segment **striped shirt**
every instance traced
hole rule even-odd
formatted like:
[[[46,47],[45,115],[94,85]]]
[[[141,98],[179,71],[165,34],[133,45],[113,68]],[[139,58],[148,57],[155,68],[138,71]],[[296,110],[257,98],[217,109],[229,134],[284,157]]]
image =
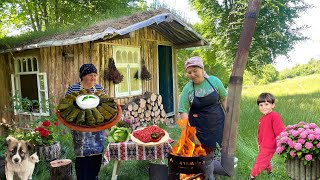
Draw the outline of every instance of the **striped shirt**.
[[[71,132],[73,137],[74,151],[76,156],[79,157],[102,154],[104,150],[104,146],[105,138],[106,134],[104,130],[103,131],[93,132],[84,132],[72,130]],[[79,92],[81,88],[81,87],[80,83],[76,83],[68,88],[66,95],[68,95],[72,93],[73,92]],[[93,93],[98,90],[102,90],[105,94],[106,93],[105,89],[100,85],[99,84],[95,84],[90,90],[92,94]]]
[[[72,93],[73,92],[78,92],[82,89],[81,88],[80,82],[78,83],[77,83],[69,87],[66,93],[66,95],[68,95]],[[95,84],[94,87],[90,88],[91,93],[93,93],[98,90],[103,90],[104,94],[106,93],[105,89],[100,85],[99,84]]]

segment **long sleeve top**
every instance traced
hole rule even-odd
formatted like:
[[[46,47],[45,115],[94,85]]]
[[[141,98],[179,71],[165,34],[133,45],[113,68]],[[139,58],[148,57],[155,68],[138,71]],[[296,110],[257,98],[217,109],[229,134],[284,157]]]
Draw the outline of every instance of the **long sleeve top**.
[[[276,112],[271,112],[261,117],[259,121],[258,130],[258,143],[261,148],[266,148],[271,150],[274,151],[276,150],[276,138],[284,129],[284,125],[282,121],[281,116]]]

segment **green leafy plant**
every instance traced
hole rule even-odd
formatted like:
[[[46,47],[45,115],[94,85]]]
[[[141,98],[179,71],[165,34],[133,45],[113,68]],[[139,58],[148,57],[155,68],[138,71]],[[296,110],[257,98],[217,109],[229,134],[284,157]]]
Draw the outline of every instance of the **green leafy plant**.
[[[45,118],[44,121],[40,121],[43,119],[39,119],[38,122],[39,125],[32,130],[29,137],[29,141],[34,144],[36,145],[43,146],[51,145],[55,143],[58,135],[58,126],[59,124],[57,120],[55,115],[48,118]]]
[[[0,146],[1,144],[0,149],[0,156],[1,158],[4,154],[6,150],[5,146],[4,145],[4,144],[6,140],[6,138],[2,136],[0,136]]]

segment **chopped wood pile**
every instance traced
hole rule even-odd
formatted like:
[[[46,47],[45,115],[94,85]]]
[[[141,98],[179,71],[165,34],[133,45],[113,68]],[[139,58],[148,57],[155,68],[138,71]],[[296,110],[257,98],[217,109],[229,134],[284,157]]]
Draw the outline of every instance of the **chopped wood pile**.
[[[149,124],[154,124],[165,123],[166,117],[166,113],[163,106],[162,101],[162,97],[160,94],[156,94],[151,92],[145,92],[144,94],[135,98],[130,102],[127,104],[123,114],[128,117],[128,116],[132,116],[134,118],[138,118],[140,123],[140,127],[146,126]]]

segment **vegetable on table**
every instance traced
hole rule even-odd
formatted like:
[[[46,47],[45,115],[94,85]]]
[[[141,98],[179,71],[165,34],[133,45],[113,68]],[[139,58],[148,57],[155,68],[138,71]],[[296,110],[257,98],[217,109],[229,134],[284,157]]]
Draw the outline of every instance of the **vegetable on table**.
[[[130,134],[130,129],[125,127],[119,127],[115,126],[111,128],[110,135],[108,137],[108,141],[111,142],[116,142],[116,143],[120,142],[124,142],[128,140],[129,140]]]

